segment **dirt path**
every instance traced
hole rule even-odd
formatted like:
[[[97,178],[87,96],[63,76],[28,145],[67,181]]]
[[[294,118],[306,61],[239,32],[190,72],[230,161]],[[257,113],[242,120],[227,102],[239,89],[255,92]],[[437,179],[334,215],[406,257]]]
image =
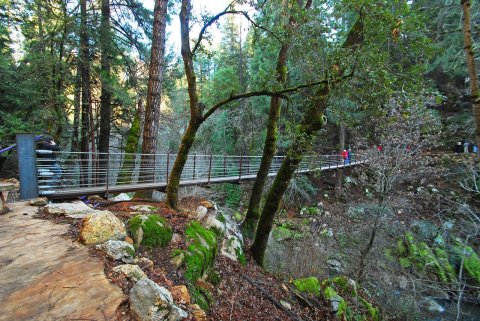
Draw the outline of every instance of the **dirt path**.
[[[103,272],[104,266],[101,261],[89,255],[88,249],[61,236],[67,232],[68,225],[60,225],[48,221],[31,218],[37,212],[37,207],[32,207],[23,203],[9,204],[13,212],[0,216],[0,320],[116,320],[115,311],[124,298],[121,289],[107,280]]]

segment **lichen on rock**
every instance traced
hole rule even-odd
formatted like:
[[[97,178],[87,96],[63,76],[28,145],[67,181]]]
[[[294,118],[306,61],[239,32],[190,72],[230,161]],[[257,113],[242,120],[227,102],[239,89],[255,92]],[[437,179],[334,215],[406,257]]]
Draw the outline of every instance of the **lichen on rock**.
[[[88,215],[83,219],[80,234],[80,239],[85,245],[94,244],[99,244],[111,239],[119,240],[120,239],[124,239],[126,235],[126,231],[123,222],[118,219],[115,215],[108,211],[97,211]]]

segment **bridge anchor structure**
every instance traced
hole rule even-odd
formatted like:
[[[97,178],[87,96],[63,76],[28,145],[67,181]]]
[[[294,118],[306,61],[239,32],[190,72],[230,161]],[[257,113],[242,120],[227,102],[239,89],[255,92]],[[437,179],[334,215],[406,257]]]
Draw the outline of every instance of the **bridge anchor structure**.
[[[167,185],[176,154],[148,154],[108,153],[55,152],[48,150],[38,150],[34,148],[34,134],[18,134],[17,139],[21,199],[28,199],[40,196],[47,196],[51,198],[68,198],[95,194],[104,195],[141,190],[155,190],[164,191]],[[190,154],[181,175],[180,186],[207,185],[218,183],[233,183],[255,179],[261,162],[261,156],[231,155],[208,155]],[[355,166],[364,162],[356,156],[346,163],[340,155],[310,155],[304,157],[296,173],[301,174],[317,171],[322,171]],[[270,167],[268,176],[275,176],[286,156],[275,156]],[[141,165],[141,158],[145,159]]]

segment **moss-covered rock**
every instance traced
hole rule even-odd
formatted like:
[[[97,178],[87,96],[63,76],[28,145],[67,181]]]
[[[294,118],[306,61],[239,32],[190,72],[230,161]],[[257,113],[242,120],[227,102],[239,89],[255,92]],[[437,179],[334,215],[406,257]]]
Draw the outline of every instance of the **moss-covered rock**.
[[[240,262],[241,264],[245,266],[247,262],[246,263],[246,258],[243,249],[243,245],[241,241],[238,237],[231,235],[225,238],[222,242],[222,246],[221,253],[222,255],[226,256],[232,260]]]
[[[170,241],[173,234],[172,229],[164,218],[157,215],[137,215],[128,221],[127,223],[129,231],[137,245],[142,245],[149,248],[160,247],[165,247]]]
[[[478,255],[472,248],[468,246],[463,246],[459,241],[454,249],[455,254],[459,257],[459,261],[463,259],[464,268],[468,276],[473,279],[480,285],[480,260]]]
[[[202,310],[207,311],[209,310],[210,306],[213,301],[213,297],[211,293],[206,289],[199,287],[193,286],[189,286],[189,290],[193,303],[197,304]]]
[[[272,233],[273,236],[278,242],[292,238],[293,234],[288,228],[281,226],[279,226],[274,229]]]
[[[341,320],[345,319],[349,321],[348,314],[348,305],[346,301],[331,287],[330,286],[326,286],[323,290],[323,294],[326,300],[329,300],[332,306],[333,311],[335,312],[337,317]]]
[[[404,240],[399,240],[395,250],[395,254],[398,258],[398,261],[401,266],[405,268],[415,267],[416,270],[420,272],[429,273],[436,276],[438,280],[445,284],[449,284],[455,281],[455,272],[451,264],[450,265],[448,254],[442,249],[441,244],[434,248],[423,242],[416,243],[412,233],[406,233]]]
[[[297,279],[293,281],[294,286],[301,292],[311,294],[316,296],[320,296],[320,288],[321,290],[320,284],[317,278],[315,277],[308,277],[310,278]]]
[[[331,303],[332,308],[339,320],[354,321],[361,320],[378,321],[380,318],[379,310],[364,297],[357,289],[356,283],[355,281],[344,276],[340,276],[330,279],[326,279],[321,282],[322,292],[322,296]]]
[[[189,245],[185,251],[186,261],[186,271],[185,276],[189,281],[193,282],[199,279],[208,273],[212,267],[217,254],[217,236],[214,231],[205,228],[195,221],[192,221],[185,231]]]

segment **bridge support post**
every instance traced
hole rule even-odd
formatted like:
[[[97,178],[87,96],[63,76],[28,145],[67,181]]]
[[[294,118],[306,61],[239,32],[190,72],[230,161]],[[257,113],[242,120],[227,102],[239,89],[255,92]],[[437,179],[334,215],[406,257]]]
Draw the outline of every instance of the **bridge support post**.
[[[36,154],[35,135],[30,133],[16,134],[17,157],[20,186],[20,199],[25,200],[35,198],[39,196],[38,179],[37,175]]]

